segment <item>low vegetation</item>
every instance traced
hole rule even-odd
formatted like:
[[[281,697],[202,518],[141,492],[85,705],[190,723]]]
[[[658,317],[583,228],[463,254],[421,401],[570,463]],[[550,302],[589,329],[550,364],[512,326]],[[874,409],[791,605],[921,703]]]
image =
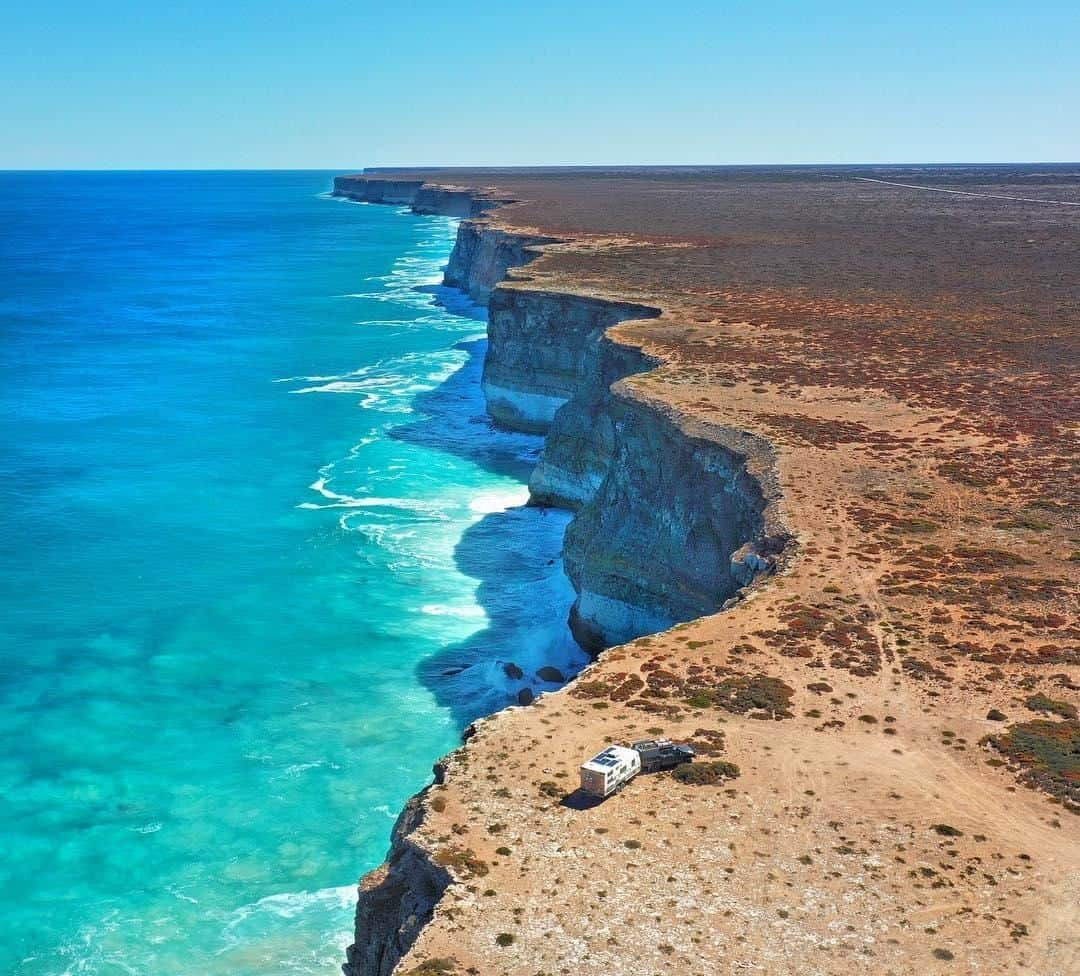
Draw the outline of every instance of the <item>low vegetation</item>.
[[[680,766],[675,769],[672,774],[673,778],[681,783],[698,786],[719,784],[739,776],[740,770],[736,764],[725,761],[711,761],[709,762],[697,762]]]
[[[406,972],[403,976],[450,976],[458,972],[456,960],[451,958],[438,957],[426,960]]]
[[[1004,756],[1019,772],[1022,781],[1063,800],[1066,806],[1074,812],[1080,812],[1080,720],[1057,721],[1038,719],[1029,722],[1012,725],[1002,734],[988,736],[985,741]]]
[[[1024,703],[1029,710],[1045,714],[1051,714],[1066,719],[1077,719],[1077,707],[1064,701],[1052,699],[1042,693],[1029,696]]]

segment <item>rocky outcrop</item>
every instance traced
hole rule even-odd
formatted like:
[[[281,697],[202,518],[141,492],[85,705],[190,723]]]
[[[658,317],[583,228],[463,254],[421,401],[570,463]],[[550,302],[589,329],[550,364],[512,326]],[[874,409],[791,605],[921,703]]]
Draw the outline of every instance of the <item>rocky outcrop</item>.
[[[489,343],[482,382],[489,413],[497,422],[514,429],[547,433],[543,455],[530,481],[531,503],[564,507],[579,511],[567,532],[564,553],[566,571],[578,594],[569,621],[576,640],[591,653],[717,610],[760,575],[769,572],[788,535],[765,517],[773,498],[767,489],[773,454],[764,441],[724,429],[690,431],[688,425],[618,389],[619,381],[660,365],[639,348],[614,340],[607,331],[621,321],[658,317],[659,308],[540,289],[528,283],[508,282],[494,289],[489,304]]]
[[[385,862],[363,878],[360,885],[355,922],[356,942],[347,948],[347,961],[343,968],[344,976],[389,976],[432,916],[436,906],[453,878],[447,869],[435,863],[426,850],[411,837],[423,821],[426,790],[409,800],[394,826],[390,851]]]
[[[423,183],[421,180],[374,178],[357,175],[355,176],[339,176],[334,179],[333,195],[359,202],[404,205],[412,205]]]
[[[425,184],[420,187],[411,205],[414,212],[421,214],[438,215],[463,218],[476,216],[498,205],[499,201],[479,199],[467,190],[450,188],[434,187]]]

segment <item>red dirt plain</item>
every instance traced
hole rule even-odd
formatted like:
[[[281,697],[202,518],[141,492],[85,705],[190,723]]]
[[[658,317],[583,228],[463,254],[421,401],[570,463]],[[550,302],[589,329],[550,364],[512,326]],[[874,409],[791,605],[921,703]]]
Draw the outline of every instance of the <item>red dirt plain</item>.
[[[532,706],[496,715],[452,760],[419,835],[421,842],[460,867],[458,880],[401,966],[400,972],[561,973],[1014,973],[1073,976],[1080,970],[1080,634],[1076,612],[1080,541],[1077,513],[1077,340],[1080,321],[1080,205],[1080,167],[1025,167],[415,171],[434,184],[474,187],[514,201],[481,218],[501,227],[564,239],[514,276],[533,287],[658,305],[662,317],[620,324],[612,333],[655,354],[666,365],[623,382],[629,393],[702,422],[757,432],[776,444],[784,514],[798,543],[792,563],[733,609],[606,652],[578,682]],[[697,741],[742,771],[719,785],[683,783],[668,775],[642,778],[597,809],[579,812],[559,803],[583,757],[601,743],[647,737],[659,731]],[[870,178],[962,191],[963,195],[865,182]]]

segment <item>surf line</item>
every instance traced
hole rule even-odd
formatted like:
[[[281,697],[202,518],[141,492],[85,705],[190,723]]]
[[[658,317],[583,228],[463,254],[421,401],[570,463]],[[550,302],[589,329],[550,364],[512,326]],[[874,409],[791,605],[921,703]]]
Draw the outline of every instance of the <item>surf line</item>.
[[[981,193],[903,183],[870,178],[853,177],[854,180],[892,186],[975,197],[1007,200],[1069,206],[1080,206],[1080,201],[1071,201],[1051,200],[1005,195]]]

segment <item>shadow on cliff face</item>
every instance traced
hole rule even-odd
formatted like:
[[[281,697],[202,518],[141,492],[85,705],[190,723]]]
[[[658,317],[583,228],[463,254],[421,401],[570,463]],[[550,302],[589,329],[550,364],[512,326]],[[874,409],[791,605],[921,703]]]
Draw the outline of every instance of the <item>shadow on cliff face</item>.
[[[465,364],[435,389],[416,398],[414,405],[420,419],[395,428],[390,436],[468,459],[490,473],[511,477],[522,484],[519,498],[507,496],[507,507],[487,512],[465,531],[454,551],[458,571],[478,582],[476,597],[486,616],[485,626],[464,640],[447,647],[418,666],[418,679],[463,727],[475,719],[518,701],[523,689],[526,697],[557,688],[590,661],[573,639],[566,622],[575,594],[562,569],[561,550],[570,512],[519,505],[526,493],[525,485],[543,447],[542,437],[499,430],[488,417],[479,385],[487,342],[481,338],[459,344],[469,355]],[[475,314],[476,306],[454,290],[441,287],[430,289],[440,303],[462,314]]]

